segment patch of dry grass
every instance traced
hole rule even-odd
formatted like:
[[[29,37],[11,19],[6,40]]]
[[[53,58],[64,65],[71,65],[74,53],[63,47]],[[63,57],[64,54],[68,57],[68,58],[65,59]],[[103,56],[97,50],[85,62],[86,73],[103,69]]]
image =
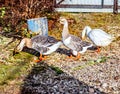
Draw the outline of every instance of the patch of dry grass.
[[[80,36],[80,34],[85,26],[91,26],[91,28],[98,28],[102,29],[107,32],[113,34],[117,37],[120,36],[120,32],[119,34],[120,28],[119,29],[120,25],[120,14],[116,15],[109,13],[73,13],[75,14],[71,13],[63,13],[60,15],[68,19],[69,25],[69,29],[70,33],[75,35]],[[55,26],[56,24],[55,28],[51,28],[53,29],[49,31],[49,34],[56,37],[56,38],[61,39],[61,35],[62,29],[63,26],[59,24],[61,23],[57,22],[56,22]]]

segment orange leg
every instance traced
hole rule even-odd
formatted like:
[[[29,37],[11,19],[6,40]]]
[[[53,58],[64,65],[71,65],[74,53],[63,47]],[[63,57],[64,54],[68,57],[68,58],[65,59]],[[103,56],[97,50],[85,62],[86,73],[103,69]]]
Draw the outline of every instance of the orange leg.
[[[42,54],[40,54],[39,59],[40,60],[42,61],[42,57],[43,59]]]
[[[41,60],[46,60],[47,58],[47,56],[45,56],[41,58],[43,59]]]
[[[39,60],[35,60],[35,62],[39,63],[41,61],[46,60],[46,56],[42,57],[42,54],[40,54]]]
[[[80,58],[80,53],[78,53],[76,57],[74,57],[71,55],[66,58],[77,60],[81,59]]]
[[[81,56],[80,57],[80,53],[78,53],[76,57],[75,56],[74,60],[79,60]]]
[[[97,47],[97,48],[96,52],[99,53],[100,53],[101,50],[100,47]]]
[[[66,58],[71,59],[74,57],[71,55]]]

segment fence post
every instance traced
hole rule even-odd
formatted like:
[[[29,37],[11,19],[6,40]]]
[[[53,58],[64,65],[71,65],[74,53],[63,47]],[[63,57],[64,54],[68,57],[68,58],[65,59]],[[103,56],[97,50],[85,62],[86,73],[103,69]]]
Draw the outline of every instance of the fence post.
[[[118,0],[114,0],[113,13],[116,14],[118,13]]]
[[[101,1],[102,9],[104,6],[104,0]]]

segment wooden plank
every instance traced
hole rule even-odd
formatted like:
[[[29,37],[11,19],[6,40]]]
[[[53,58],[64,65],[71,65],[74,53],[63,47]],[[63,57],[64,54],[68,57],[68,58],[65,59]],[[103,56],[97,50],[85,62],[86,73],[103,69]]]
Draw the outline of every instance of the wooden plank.
[[[113,6],[111,5],[103,5],[105,6],[99,5],[79,5],[81,4],[77,5],[71,5],[64,4],[60,5],[56,8],[98,8],[96,9],[103,8],[113,8]]]

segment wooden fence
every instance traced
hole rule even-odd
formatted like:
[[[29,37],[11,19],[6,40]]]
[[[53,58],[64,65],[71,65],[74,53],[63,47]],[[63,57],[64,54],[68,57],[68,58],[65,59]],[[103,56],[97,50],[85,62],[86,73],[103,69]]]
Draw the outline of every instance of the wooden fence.
[[[55,7],[56,11],[67,12],[113,12],[115,13],[120,12],[120,0],[56,0],[54,1],[55,3]]]

